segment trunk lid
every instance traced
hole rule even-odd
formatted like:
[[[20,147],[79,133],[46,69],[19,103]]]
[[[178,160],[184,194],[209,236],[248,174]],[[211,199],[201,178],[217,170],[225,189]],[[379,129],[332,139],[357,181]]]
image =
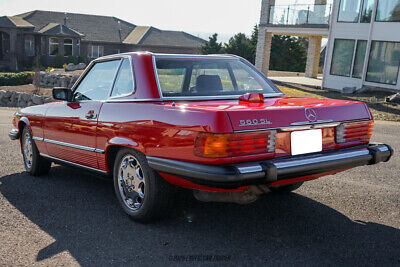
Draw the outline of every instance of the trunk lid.
[[[309,98],[287,97],[280,97],[278,98],[267,98],[261,103],[254,103],[236,100],[206,101],[201,101],[181,103],[177,103],[176,106],[183,105],[189,109],[197,109],[215,111],[226,111],[229,117],[234,131],[241,131],[284,127],[316,123],[324,123],[366,119],[371,119],[371,115],[366,105],[361,102],[342,100]]]

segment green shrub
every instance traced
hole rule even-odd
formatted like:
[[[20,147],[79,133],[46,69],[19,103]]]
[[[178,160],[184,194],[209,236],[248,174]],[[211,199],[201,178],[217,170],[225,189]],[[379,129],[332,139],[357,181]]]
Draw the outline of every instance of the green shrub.
[[[76,57],[72,56],[68,56],[66,64],[67,62],[67,64],[71,63],[76,64]]]
[[[76,63],[85,63],[85,58],[83,56],[79,56],[78,58],[78,62]]]
[[[54,59],[54,67],[57,68],[61,68],[63,67],[63,63],[64,63],[63,57],[59,56],[61,55],[56,55]]]
[[[0,86],[14,86],[28,84],[32,83],[33,81],[34,72],[21,72],[17,73],[0,73]]]

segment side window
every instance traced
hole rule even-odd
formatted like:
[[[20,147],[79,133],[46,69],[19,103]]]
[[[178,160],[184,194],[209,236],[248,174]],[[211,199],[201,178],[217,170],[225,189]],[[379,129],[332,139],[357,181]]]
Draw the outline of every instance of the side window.
[[[111,96],[113,97],[120,96],[132,93],[134,89],[134,82],[132,70],[132,67],[129,59],[123,59],[120,69],[117,76]]]
[[[120,62],[120,60],[113,60],[109,61],[97,63],[92,67],[88,73],[80,83],[74,93],[74,98],[76,101],[87,100],[93,100],[97,101],[106,100],[110,93],[114,79],[116,75]]]

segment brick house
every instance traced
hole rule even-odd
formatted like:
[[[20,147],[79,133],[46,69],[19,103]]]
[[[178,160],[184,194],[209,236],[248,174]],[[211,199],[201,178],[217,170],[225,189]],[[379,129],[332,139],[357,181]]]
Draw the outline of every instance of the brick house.
[[[87,61],[105,55],[133,51],[146,51],[170,53],[190,53],[197,54],[205,41],[202,39],[181,31],[167,31],[148,26],[138,26],[126,21],[113,17],[36,10],[15,16],[6,16],[0,17],[0,69],[7,69],[16,71],[33,64],[35,57],[39,55],[43,65],[52,66],[57,55],[62,57],[66,61],[68,57],[72,56],[76,58],[80,57]]]

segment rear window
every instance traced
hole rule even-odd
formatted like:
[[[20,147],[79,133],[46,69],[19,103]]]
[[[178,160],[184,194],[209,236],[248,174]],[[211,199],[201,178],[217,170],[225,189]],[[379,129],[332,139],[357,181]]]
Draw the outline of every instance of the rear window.
[[[208,96],[241,95],[247,93],[261,93],[265,94],[278,93],[267,81],[265,78],[248,65],[236,58],[230,59],[179,58],[157,58],[156,65],[160,88],[164,97],[199,96]]]

